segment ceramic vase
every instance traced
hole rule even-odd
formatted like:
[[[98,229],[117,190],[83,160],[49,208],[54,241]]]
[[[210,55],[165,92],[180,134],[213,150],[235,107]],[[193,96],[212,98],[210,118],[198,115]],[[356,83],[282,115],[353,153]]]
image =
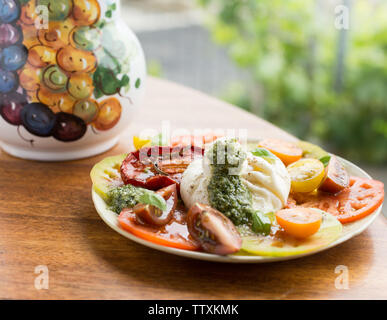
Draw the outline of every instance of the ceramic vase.
[[[57,161],[77,159],[91,156],[104,152],[116,144],[120,134],[130,124],[143,96],[146,77],[145,59],[140,43],[134,34],[126,25],[120,15],[120,6],[118,0],[0,0],[0,141],[2,149],[13,156],[29,159],[47,161]]]

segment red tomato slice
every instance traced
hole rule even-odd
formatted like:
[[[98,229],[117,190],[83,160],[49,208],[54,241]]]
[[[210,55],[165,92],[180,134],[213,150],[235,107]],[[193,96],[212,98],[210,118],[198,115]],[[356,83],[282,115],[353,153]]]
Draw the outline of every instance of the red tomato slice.
[[[352,177],[350,180],[350,188],[346,189],[338,195],[339,202],[340,204],[338,217],[340,222],[345,223],[355,221],[371,214],[384,202],[384,184],[379,181]]]
[[[173,147],[178,145],[182,146],[195,145],[193,146],[203,147],[204,144],[210,143],[214,141],[220,137],[222,137],[221,135],[217,135],[212,133],[207,133],[209,134],[201,135],[189,135],[175,136],[171,138],[171,144]]]
[[[176,146],[178,147],[165,147],[156,146],[152,147],[146,147],[131,153],[127,157],[123,162],[121,166],[121,176],[124,183],[153,190],[157,190],[172,184],[177,184],[178,192],[182,174],[195,157],[203,155],[204,149],[192,146],[188,147]]]
[[[325,193],[326,192],[318,192],[320,193],[302,194],[303,193],[292,194],[289,196],[286,208],[306,207],[307,208],[316,208],[332,214],[337,216],[338,211],[337,209],[339,205],[338,199],[336,198],[337,196]]]
[[[124,209],[121,213],[118,219],[121,227],[139,238],[164,246],[186,250],[196,251],[201,247],[190,238],[183,211],[179,210],[175,210],[174,217],[165,227],[160,228],[139,224],[136,219],[136,216],[131,209]]]
[[[349,187],[335,195],[321,192],[314,194],[295,194],[289,197],[287,207],[292,208],[299,206],[317,208],[323,210],[336,216],[341,223],[347,223],[355,221],[365,217],[371,214],[383,203],[384,197],[384,185],[382,182],[370,179],[355,177],[351,177]]]

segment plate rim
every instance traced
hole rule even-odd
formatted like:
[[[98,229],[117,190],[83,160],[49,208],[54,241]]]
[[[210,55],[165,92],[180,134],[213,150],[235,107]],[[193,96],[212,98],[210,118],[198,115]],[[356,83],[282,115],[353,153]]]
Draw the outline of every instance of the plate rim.
[[[358,227],[360,228],[340,237],[331,243],[315,250],[300,254],[294,255],[273,257],[269,256],[248,255],[244,256],[221,256],[203,252],[186,250],[163,246],[148,241],[138,237],[121,228],[118,224],[118,219],[116,218],[116,224],[113,224],[106,216],[107,213],[114,213],[106,208],[106,203],[97,193],[92,186],[92,198],[95,209],[100,217],[109,227],[123,236],[137,243],[156,250],[183,257],[207,261],[225,263],[266,263],[293,260],[315,254],[327,250],[347,241],[365,231],[375,220],[379,215],[382,210],[383,202],[375,211],[375,212],[368,216],[368,220]],[[346,159],[336,156],[346,167],[351,166],[355,168],[363,177],[373,179],[369,174],[359,167]],[[105,204],[105,208],[102,208],[101,201]]]

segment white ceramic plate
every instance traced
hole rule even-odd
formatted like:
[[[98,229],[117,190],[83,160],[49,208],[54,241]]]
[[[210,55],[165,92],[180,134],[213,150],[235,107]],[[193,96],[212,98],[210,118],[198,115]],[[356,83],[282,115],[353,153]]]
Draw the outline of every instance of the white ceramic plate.
[[[113,229],[125,237],[133,241],[148,247],[175,255],[202,260],[230,263],[263,263],[295,259],[317,253],[333,247],[348,240],[364,231],[376,218],[381,213],[382,205],[372,214],[358,221],[352,223],[344,224],[341,236],[335,241],[326,246],[313,251],[302,254],[280,257],[254,256],[221,256],[200,252],[190,251],[167,247],[152,243],[137,237],[122,229],[118,223],[117,214],[110,210],[108,208],[104,200],[93,190],[92,193],[92,197],[96,210],[105,223]],[[371,178],[368,174],[358,167],[345,159],[339,158],[351,176],[355,176],[367,178]]]

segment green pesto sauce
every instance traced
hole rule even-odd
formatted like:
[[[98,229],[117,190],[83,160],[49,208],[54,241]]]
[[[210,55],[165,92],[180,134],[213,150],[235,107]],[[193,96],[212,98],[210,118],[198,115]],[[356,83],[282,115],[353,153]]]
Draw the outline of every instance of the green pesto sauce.
[[[218,174],[213,174],[208,186],[209,199],[211,206],[224,214],[236,225],[247,224],[252,211],[252,199],[249,191],[242,183],[239,176],[226,176]]]
[[[143,189],[128,184],[124,186],[111,189],[108,193],[108,200],[107,204],[108,204],[110,210],[114,211],[115,213],[120,214],[124,208],[131,208],[140,202],[139,199],[143,193]]]
[[[246,224],[250,222],[251,213],[253,212],[252,203],[252,197],[250,192],[242,183],[239,175],[230,175],[229,169],[235,169],[241,166],[247,155],[236,142],[235,140],[218,141],[213,146],[212,150],[210,150],[208,156],[211,161],[212,175],[208,186],[208,190],[210,205],[225,215],[236,225]]]

